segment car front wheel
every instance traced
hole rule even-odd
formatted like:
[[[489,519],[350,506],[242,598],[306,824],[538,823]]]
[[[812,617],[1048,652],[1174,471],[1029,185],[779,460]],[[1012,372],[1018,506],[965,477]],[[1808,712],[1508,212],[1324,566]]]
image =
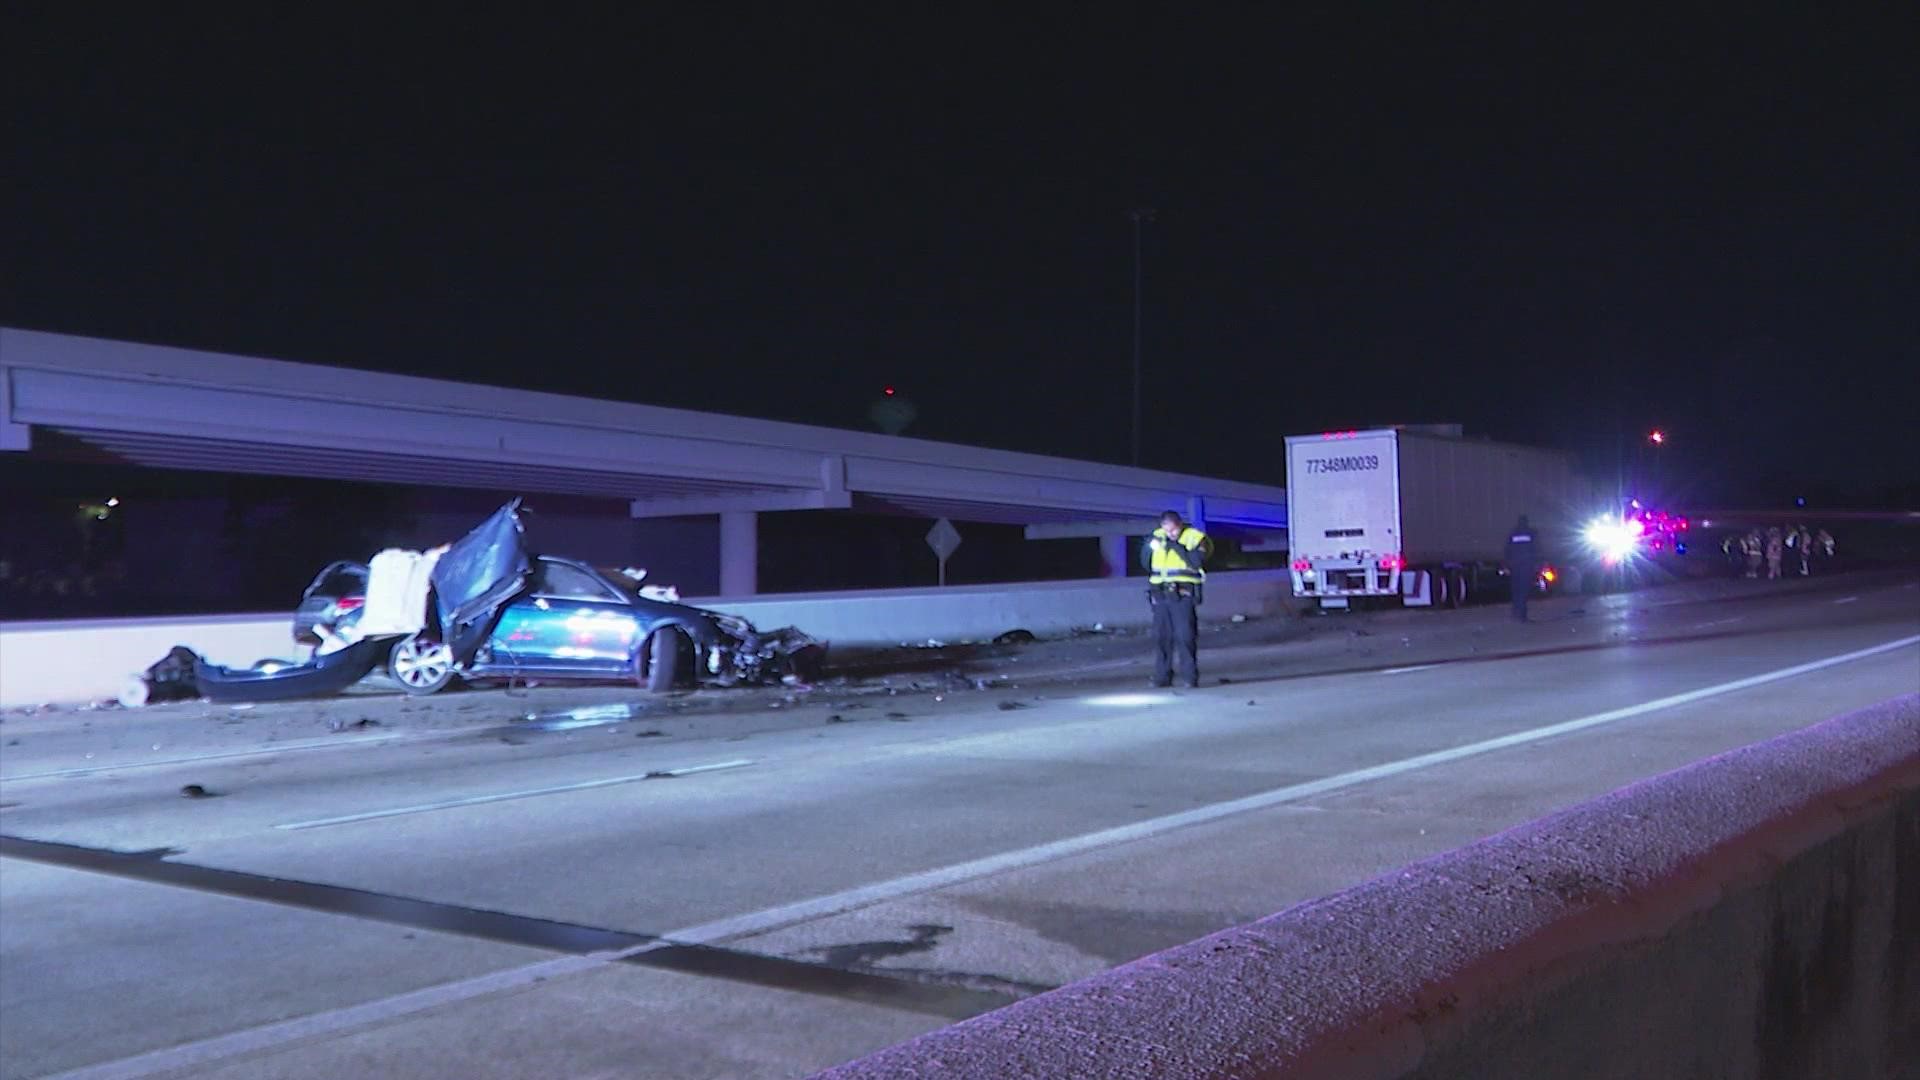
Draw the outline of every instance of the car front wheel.
[[[389,673],[409,695],[428,695],[445,688],[454,678],[454,665],[450,647],[443,643],[415,635],[401,640],[394,645],[389,656]]]
[[[645,669],[641,680],[648,691],[654,693],[666,693],[676,688],[680,683],[683,635],[675,629],[663,628],[654,633],[648,640],[645,652]]]

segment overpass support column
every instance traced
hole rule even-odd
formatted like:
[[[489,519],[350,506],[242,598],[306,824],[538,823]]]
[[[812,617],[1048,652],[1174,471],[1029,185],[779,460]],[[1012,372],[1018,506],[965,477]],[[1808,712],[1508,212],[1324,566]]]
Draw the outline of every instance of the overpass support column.
[[[757,593],[757,513],[752,511],[729,511],[719,514],[720,592],[723,597],[743,597]]]
[[[0,451],[28,451],[31,447],[31,429],[28,425],[14,422],[12,418],[12,368],[0,366]]]
[[[1128,539],[1127,535],[1104,535],[1099,537],[1101,562],[1100,577],[1105,578],[1125,577],[1127,575]]]
[[[1186,521],[1203,532],[1207,531],[1207,522],[1205,502],[1204,496],[1191,496],[1188,501]]]

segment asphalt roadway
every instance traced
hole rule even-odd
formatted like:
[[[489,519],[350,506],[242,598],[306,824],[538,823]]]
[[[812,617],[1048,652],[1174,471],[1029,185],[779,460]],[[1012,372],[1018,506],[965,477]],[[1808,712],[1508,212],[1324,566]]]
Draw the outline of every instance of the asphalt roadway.
[[[661,701],[621,688],[476,691],[420,702],[363,693],[315,705],[15,712],[0,717],[0,1068],[3,1077],[768,1077],[801,1075],[1145,954],[1288,907],[1685,763],[1920,688],[1920,579],[1885,571],[1806,581],[1696,583],[1616,597],[1550,600],[1522,627],[1496,609],[1307,617],[1241,624],[1206,636],[1202,690],[1149,692],[1139,637],[1106,637],[933,658],[921,671],[801,691],[705,692]]]

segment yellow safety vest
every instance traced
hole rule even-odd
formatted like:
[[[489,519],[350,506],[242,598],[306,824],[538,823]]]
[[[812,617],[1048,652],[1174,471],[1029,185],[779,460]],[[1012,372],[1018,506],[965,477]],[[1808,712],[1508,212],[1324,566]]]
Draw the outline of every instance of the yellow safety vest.
[[[1204,569],[1191,567],[1182,555],[1167,545],[1152,549],[1149,582],[1154,585],[1171,584],[1202,584],[1205,579]],[[1212,553],[1211,539],[1196,528],[1186,527],[1176,542],[1184,549],[1198,552],[1202,561]]]

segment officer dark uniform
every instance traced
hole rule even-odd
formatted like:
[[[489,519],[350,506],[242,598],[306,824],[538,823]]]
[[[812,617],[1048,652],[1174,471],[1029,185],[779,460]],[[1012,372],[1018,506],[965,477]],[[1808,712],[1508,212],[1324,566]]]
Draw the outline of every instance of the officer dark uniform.
[[[1156,653],[1153,686],[1170,686],[1177,663],[1181,680],[1187,687],[1198,687],[1197,652],[1197,608],[1201,602],[1205,576],[1204,563],[1213,551],[1212,540],[1199,529],[1186,525],[1177,513],[1170,510],[1162,514],[1160,526],[1142,547],[1140,561],[1149,574],[1149,597],[1154,619]]]
[[[1539,565],[1534,534],[1526,515],[1521,515],[1509,536],[1505,549],[1505,560],[1508,566],[1512,597],[1512,614],[1517,621],[1527,621],[1527,603],[1539,574]]]

